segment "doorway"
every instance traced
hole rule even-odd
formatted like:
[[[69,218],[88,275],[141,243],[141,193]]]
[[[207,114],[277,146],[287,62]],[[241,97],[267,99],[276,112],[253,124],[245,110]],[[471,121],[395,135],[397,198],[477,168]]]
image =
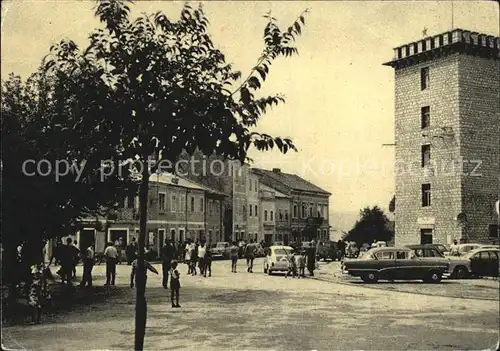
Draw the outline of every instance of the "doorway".
[[[166,237],[165,239],[165,229],[158,229],[159,243],[159,248],[163,247]]]
[[[95,234],[96,230],[94,229],[84,229],[80,231],[79,240],[79,247],[80,251],[85,251],[88,247],[93,246],[95,247]]]
[[[420,232],[420,240],[422,245],[428,244],[432,244],[433,240],[433,229],[421,229]]]
[[[126,229],[109,229],[109,236],[110,242],[115,243],[115,241],[122,237],[124,245],[125,247],[128,243],[128,230]]]

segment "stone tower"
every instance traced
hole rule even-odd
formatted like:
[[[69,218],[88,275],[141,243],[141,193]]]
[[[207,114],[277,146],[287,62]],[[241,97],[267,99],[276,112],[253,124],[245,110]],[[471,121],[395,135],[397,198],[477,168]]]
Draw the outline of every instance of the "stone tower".
[[[384,64],[393,67],[395,72],[395,144],[396,194],[395,221],[396,245],[427,243],[450,244],[454,239],[471,242],[498,243],[498,217],[494,208],[500,192],[500,38],[460,29],[456,29],[395,48],[393,60]]]

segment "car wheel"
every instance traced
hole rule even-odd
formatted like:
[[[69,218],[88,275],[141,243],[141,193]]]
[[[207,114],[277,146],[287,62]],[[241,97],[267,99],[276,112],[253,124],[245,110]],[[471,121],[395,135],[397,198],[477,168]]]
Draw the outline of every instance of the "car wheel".
[[[424,282],[433,283],[438,283],[441,281],[442,277],[441,273],[433,272],[431,272],[427,278],[427,279],[424,280]]]
[[[458,266],[460,267],[456,267],[453,272],[453,277],[457,279],[464,279],[468,277],[468,270],[463,266]]]
[[[369,272],[371,273],[364,274],[361,278],[364,282],[371,283],[376,283],[378,280],[378,275],[374,272]]]

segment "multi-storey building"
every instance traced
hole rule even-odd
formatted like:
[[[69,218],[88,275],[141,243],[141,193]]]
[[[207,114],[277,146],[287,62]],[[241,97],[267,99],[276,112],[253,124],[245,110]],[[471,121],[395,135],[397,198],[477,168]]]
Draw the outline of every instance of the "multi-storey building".
[[[498,219],[493,207],[500,194],[500,136],[500,38],[460,29],[456,29],[394,48],[394,59],[384,64],[395,68],[395,143],[396,183],[395,239],[397,245],[416,243],[436,243],[449,244],[455,239],[472,242],[485,242],[498,241]]]
[[[146,246],[158,252],[166,237],[176,242],[182,242],[188,238],[193,239],[208,240],[212,242],[220,240],[223,231],[222,204],[224,194],[204,186],[173,175],[164,173],[150,176]],[[80,243],[80,247],[87,247],[91,242],[95,243],[97,252],[103,252],[106,242],[122,238],[125,244],[138,237],[139,229],[139,211],[138,196],[132,196],[124,200],[123,206],[118,211],[111,213],[108,219],[87,220],[88,226],[79,232],[76,237]]]
[[[237,241],[242,240],[246,240],[247,226],[247,189],[248,167],[246,164],[239,167],[237,163],[231,163],[233,176],[232,179],[232,206],[233,230],[231,239]]]
[[[269,170],[259,169],[253,171],[261,176],[261,183],[289,197],[290,208],[288,213],[291,215],[290,228],[290,233],[293,241],[314,239],[325,241],[329,239],[329,229],[328,210],[330,193],[294,174],[285,173],[278,169]]]
[[[290,241],[291,237],[291,229],[290,225],[291,221],[290,213],[290,197],[282,193],[277,190],[265,185],[261,185],[261,201],[262,207],[265,211],[261,225],[263,236],[262,240],[269,244],[275,242],[281,242],[287,245]]]
[[[266,185],[261,185],[259,194],[260,200],[260,205],[261,211],[260,215],[261,219],[260,228],[262,235],[263,236],[258,239],[263,240],[268,244],[271,244],[278,241],[278,238],[276,234],[276,221],[275,223],[276,204],[275,193],[273,189],[265,186]]]
[[[259,192],[260,188],[259,181],[260,176],[256,174],[250,169],[247,176],[247,195],[246,197],[248,213],[247,220],[247,239],[262,240],[261,219],[262,217],[260,211],[260,199]]]

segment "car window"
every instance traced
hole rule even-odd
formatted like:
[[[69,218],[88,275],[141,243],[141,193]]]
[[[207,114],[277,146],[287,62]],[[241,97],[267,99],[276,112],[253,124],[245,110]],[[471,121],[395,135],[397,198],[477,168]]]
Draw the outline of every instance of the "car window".
[[[396,254],[396,258],[399,259],[408,259],[409,257],[409,252],[407,251],[398,251]]]
[[[490,258],[493,259],[497,260],[499,259],[499,255],[498,252],[494,251],[490,251]]]
[[[394,259],[394,252],[390,251],[380,251],[375,254],[375,257],[380,260],[381,259]]]
[[[415,251],[415,255],[418,257],[424,257],[424,253],[423,249],[416,249]]]
[[[482,259],[489,259],[489,253],[487,251],[483,251],[479,253],[479,258]]]

